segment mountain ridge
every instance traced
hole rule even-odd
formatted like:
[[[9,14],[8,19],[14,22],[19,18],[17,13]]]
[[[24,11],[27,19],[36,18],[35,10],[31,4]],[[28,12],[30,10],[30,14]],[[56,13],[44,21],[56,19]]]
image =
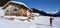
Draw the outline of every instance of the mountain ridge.
[[[40,15],[47,16],[59,17],[60,17],[60,11],[59,11],[54,14],[49,13],[42,11],[39,10],[35,8],[30,8],[32,9],[34,13],[39,13]]]

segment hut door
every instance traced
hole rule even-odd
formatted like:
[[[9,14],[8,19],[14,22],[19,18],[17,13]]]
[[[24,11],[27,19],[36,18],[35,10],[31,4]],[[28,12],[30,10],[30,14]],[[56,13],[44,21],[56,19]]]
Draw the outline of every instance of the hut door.
[[[27,9],[22,9],[22,16],[27,16]]]

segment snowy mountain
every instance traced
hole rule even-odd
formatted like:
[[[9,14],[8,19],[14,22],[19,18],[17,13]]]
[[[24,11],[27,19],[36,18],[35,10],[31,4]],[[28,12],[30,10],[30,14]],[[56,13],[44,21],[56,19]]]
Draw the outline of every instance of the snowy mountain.
[[[34,13],[39,13],[40,15],[47,16],[59,17],[60,17],[60,11],[55,11],[47,12],[41,11],[35,8],[30,8],[32,9]]]
[[[49,11],[51,12],[47,12],[45,13],[51,14],[55,14],[59,11]]]
[[[60,11],[59,10],[56,14],[56,15],[60,15]]]

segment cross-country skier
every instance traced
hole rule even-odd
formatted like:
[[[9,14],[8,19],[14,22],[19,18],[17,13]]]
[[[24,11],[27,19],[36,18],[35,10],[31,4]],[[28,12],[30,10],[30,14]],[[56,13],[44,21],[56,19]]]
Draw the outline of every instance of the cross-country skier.
[[[50,26],[52,26],[52,22],[54,19],[53,17],[52,19],[52,15],[49,19],[50,21]]]

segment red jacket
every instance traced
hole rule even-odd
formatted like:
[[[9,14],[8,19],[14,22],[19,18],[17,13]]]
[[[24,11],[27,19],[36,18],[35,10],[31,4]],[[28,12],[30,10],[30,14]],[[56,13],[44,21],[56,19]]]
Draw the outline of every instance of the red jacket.
[[[51,21],[55,19],[51,17],[50,17],[49,21],[50,20]]]

